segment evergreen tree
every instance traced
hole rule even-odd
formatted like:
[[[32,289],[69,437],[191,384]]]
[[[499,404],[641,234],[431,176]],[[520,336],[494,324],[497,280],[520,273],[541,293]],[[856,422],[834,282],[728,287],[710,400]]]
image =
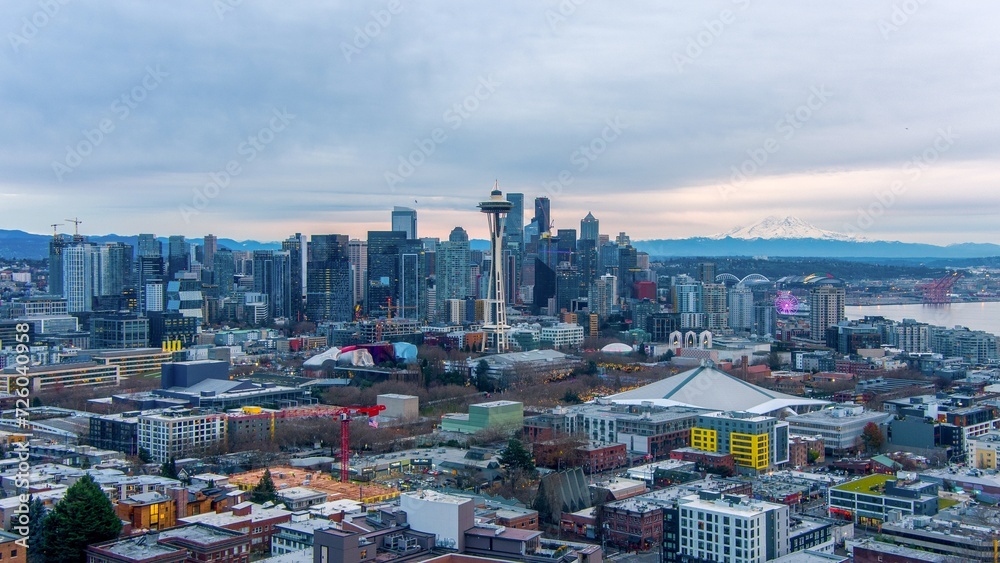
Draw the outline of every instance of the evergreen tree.
[[[88,545],[117,538],[122,528],[122,522],[115,512],[110,501],[88,473],[80,479],[67,490],[65,496],[43,520],[42,547],[46,562],[63,563],[73,563],[85,561],[85,550]]]
[[[28,563],[45,563],[44,546],[44,529],[45,511],[44,506],[40,498],[33,497],[29,505],[28,520],[29,531],[27,555]]]
[[[521,441],[515,438],[511,438],[506,448],[502,450],[498,459],[499,463],[508,471],[518,469],[531,472],[535,469],[535,464],[531,454],[525,447]]]
[[[268,502],[276,502],[277,498],[277,490],[270,473],[269,469],[265,469],[265,471],[257,485],[253,490],[251,497],[251,502],[262,504]]]
[[[174,458],[170,458],[169,462],[164,462],[161,466],[161,470],[160,472],[161,476],[166,477],[173,479],[179,479],[177,470],[176,466],[176,462]]]

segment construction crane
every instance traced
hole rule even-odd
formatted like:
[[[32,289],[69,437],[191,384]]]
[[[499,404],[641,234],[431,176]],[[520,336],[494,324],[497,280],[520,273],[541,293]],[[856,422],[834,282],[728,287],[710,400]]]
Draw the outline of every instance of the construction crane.
[[[917,285],[916,288],[922,292],[922,296],[924,304],[944,304],[952,302],[949,294],[955,284],[963,275],[959,272],[954,272],[953,274],[925,283]]]
[[[79,234],[79,225],[83,222],[77,218],[71,219],[65,219],[66,221],[74,223],[74,233],[73,240],[77,242],[82,240]]]
[[[63,225],[61,224],[51,224],[49,225],[53,227],[53,236],[54,238],[58,238],[58,234],[57,227]]]
[[[341,459],[340,463],[341,475],[341,482],[346,483],[349,479],[349,459],[350,455],[349,438],[349,427],[353,415],[365,415],[370,419],[386,409],[386,405],[376,405],[367,407],[354,406],[350,407],[343,407],[336,410],[334,414],[340,418],[341,424]]]

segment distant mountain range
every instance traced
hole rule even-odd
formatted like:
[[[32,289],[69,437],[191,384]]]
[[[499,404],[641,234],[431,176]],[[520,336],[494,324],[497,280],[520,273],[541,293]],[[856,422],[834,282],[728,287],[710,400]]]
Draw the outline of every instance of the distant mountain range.
[[[1000,245],[985,243],[966,243],[938,246],[929,244],[871,240],[866,238],[820,229],[798,218],[770,216],[748,227],[738,227],[724,233],[703,237],[633,241],[634,247],[653,256],[753,256],[798,257],[915,259],[924,258],[979,258],[1000,256]]]
[[[929,244],[871,240],[861,237],[820,229],[795,217],[781,218],[770,216],[757,223],[715,235],[680,239],[664,239],[633,241],[635,248],[651,255],[664,257],[725,256],[816,257],[820,258],[866,259],[979,258],[1000,256],[1000,245],[988,243],[966,243],[938,246]],[[0,258],[43,259],[47,257],[50,236],[33,234],[15,230],[0,230]],[[238,241],[220,238],[218,242],[219,247],[245,251],[280,249],[280,242]],[[88,240],[99,243],[122,242],[136,246],[138,236],[109,235],[88,236]],[[474,250],[489,251],[489,240],[472,239],[469,246]],[[201,244],[204,239],[185,239],[192,243]],[[168,238],[160,237],[165,246]]]
[[[0,230],[0,257],[7,258],[43,259],[48,257],[48,246],[52,236],[39,235],[17,230]],[[232,239],[220,238],[217,246],[242,251],[265,250],[280,250],[281,242],[236,241]],[[98,244],[107,243],[122,242],[137,247],[138,235],[124,235],[110,234],[97,236],[87,236],[87,240]],[[186,238],[187,243],[202,244],[204,239],[198,238]],[[164,248],[165,253],[168,237],[158,237]]]
[[[761,221],[747,227],[737,227],[727,232],[707,237],[719,240],[727,238],[748,240],[761,239],[810,239],[848,241],[865,241],[866,239],[854,236],[821,229],[795,217],[783,217],[769,216]]]

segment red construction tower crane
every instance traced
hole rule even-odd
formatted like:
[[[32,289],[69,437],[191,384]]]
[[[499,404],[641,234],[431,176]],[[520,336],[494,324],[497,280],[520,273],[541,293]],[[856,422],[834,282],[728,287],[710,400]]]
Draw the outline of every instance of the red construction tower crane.
[[[926,304],[943,304],[952,302],[949,294],[955,284],[963,275],[959,272],[954,272],[953,274],[925,283],[917,285],[916,288],[922,292],[923,302]]]
[[[341,424],[341,459],[340,463],[341,475],[341,482],[347,483],[349,479],[349,458],[350,454],[349,441],[349,429],[351,420],[353,415],[365,415],[369,418],[374,417],[386,409],[386,405],[373,405],[375,406],[364,407],[356,406],[337,409],[334,413],[340,418]]]

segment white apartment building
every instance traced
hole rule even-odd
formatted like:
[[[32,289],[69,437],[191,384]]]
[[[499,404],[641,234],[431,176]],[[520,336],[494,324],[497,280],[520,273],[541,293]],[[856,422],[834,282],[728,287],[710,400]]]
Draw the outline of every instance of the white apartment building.
[[[789,507],[785,505],[752,500],[744,495],[731,495],[710,491],[702,491],[698,494],[679,499],[678,503],[680,518],[680,553],[704,561],[728,561],[732,563],[762,563],[787,554],[789,547]]]
[[[138,448],[147,450],[155,463],[163,463],[175,458],[204,455],[210,449],[226,442],[226,416],[220,413],[208,412],[199,412],[194,408],[175,411],[170,410],[155,414],[139,415],[138,420]]]
[[[560,323],[550,327],[543,327],[540,332],[540,340],[543,341],[551,342],[554,348],[559,348],[567,346],[578,346],[583,343],[584,337],[584,328],[580,325],[564,323]]]

